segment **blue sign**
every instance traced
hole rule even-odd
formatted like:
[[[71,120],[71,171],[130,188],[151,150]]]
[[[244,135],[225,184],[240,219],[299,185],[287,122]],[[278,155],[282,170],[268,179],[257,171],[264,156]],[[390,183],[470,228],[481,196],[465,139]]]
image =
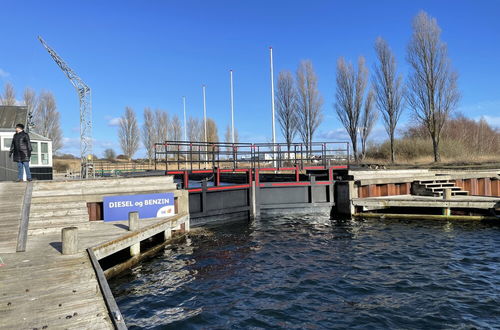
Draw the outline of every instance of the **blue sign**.
[[[104,217],[104,221],[114,221],[127,220],[129,212],[139,212],[139,218],[149,218],[173,216],[175,214],[174,197],[174,193],[158,193],[156,194],[130,195],[120,196],[111,196],[103,198]]]

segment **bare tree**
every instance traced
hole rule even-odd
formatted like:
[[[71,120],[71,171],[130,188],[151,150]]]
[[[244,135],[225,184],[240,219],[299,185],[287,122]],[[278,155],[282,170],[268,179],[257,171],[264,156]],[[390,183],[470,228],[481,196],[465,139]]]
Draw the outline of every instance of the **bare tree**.
[[[202,135],[203,135],[203,128],[202,121],[195,117],[190,116],[188,119],[187,124],[187,130],[188,140],[191,142],[202,142],[204,138]],[[190,147],[192,152],[195,154],[190,156],[194,159],[198,159],[198,154],[197,156],[196,152],[201,150],[201,148],[195,144],[191,147]]]
[[[351,63],[347,63],[343,58],[339,58],[337,62],[336,87],[336,98],[335,109],[338,117],[348,134],[351,140],[354,157],[356,162],[358,161],[358,146],[357,141],[360,119],[368,76],[368,72],[365,66],[365,59],[361,56],[358,60],[358,67],[356,72]]]
[[[366,155],[366,148],[368,139],[376,122],[378,118],[378,112],[374,109],[373,105],[374,93],[373,91],[369,91],[366,97],[364,104],[363,111],[361,115],[360,122],[360,131],[361,149],[362,147],[361,156],[362,161]]]
[[[212,119],[211,118],[207,118],[207,138],[208,142],[219,142],[218,130],[216,122]]]
[[[148,107],[144,109],[143,117],[144,115],[144,120],[142,128],[142,141],[145,148],[148,159],[150,163],[154,157],[155,145],[156,141],[155,132],[155,116],[152,110]]]
[[[52,93],[50,92],[43,91],[40,96],[36,109],[33,115],[34,131],[52,140],[52,149],[53,153],[59,152],[63,145],[62,131],[60,127],[60,115],[58,111],[55,99]]]
[[[323,119],[322,108],[323,100],[318,89],[318,79],[314,71],[312,61],[306,60],[300,62],[297,72],[298,110],[297,109],[298,119],[298,131],[307,149],[310,150],[314,134]]]
[[[115,160],[116,156],[116,152],[113,149],[109,148],[107,149],[105,149],[104,152],[105,159],[109,160],[107,161],[111,161]]]
[[[154,114],[155,120],[154,118],[155,123],[154,128],[155,126],[155,131],[154,136],[155,142],[160,143],[162,143],[168,140],[169,122],[168,113],[159,109],[157,109]]]
[[[187,129],[188,137],[189,141],[194,142],[201,142],[203,138],[202,136],[203,130],[201,121],[197,118],[193,117],[190,116],[187,123]]]
[[[28,110],[28,129],[30,129],[34,124],[33,120],[34,120],[33,116],[34,116],[37,107],[38,101],[36,94],[34,90],[28,87],[24,90],[23,99],[24,103]]]
[[[224,142],[228,144],[232,144],[233,143],[232,138],[232,133],[231,126],[229,125],[227,125],[224,137]],[[234,143],[239,143],[239,136],[237,128],[235,126],[234,133]],[[232,147],[229,147],[229,146],[225,148],[229,151],[232,150]]]
[[[170,123],[169,138],[169,140],[174,141],[181,141],[182,139],[182,125],[178,115],[174,115]]]
[[[287,145],[288,154],[288,158],[290,158],[290,147],[298,131],[298,109],[297,98],[298,100],[297,92],[292,74],[288,71],[283,71],[279,73],[276,95],[276,104],[278,121]]]
[[[2,97],[0,97],[1,104],[7,106],[12,106],[16,105],[16,101],[15,92],[13,85],[9,82],[7,82],[4,86],[4,92]]]
[[[373,88],[375,95],[375,100],[378,108],[381,113],[385,128],[389,136],[390,144],[391,163],[395,163],[395,135],[397,124],[403,111],[403,96],[404,92],[402,82],[402,77],[397,72],[396,59],[387,43],[383,38],[379,37],[375,43],[375,49],[378,61],[374,68],[373,84]]]
[[[139,147],[140,137],[140,133],[137,120],[136,115],[134,111],[131,107],[126,107],[125,112],[120,121],[119,130],[119,138],[121,147],[124,154],[130,161],[134,155],[137,151]]]
[[[407,101],[419,122],[425,125],[432,140],[435,163],[441,161],[439,146],[442,130],[450,115],[459,102],[460,96],[457,85],[458,75],[452,68],[447,52],[447,45],[440,40],[441,30],[437,23],[436,19],[431,17],[426,13],[422,11],[413,20],[413,34],[407,50],[407,60],[410,65],[410,73],[408,83]]]
[[[232,143],[232,133],[231,126],[229,125],[227,125],[224,137],[226,143]],[[235,126],[234,133],[234,143],[239,143],[239,136],[237,128]]]

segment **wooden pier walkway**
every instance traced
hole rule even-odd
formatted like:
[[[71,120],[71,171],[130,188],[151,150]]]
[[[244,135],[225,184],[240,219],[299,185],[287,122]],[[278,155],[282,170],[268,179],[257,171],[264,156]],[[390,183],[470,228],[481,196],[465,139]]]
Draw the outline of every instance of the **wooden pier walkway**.
[[[500,197],[468,196],[451,196],[445,200],[441,197],[425,196],[403,195],[397,195],[393,196],[353,198],[351,202],[356,211],[354,215],[357,217],[369,217],[411,219],[423,219],[474,220],[498,220],[500,223]],[[442,209],[442,215],[430,214],[425,211],[420,213],[414,210],[421,209],[431,209]],[[413,209],[412,214],[401,214],[397,212],[392,214],[391,209]],[[461,210],[457,214],[456,210]],[[375,214],[370,212],[375,210]]]
[[[18,239],[19,227],[21,217],[22,203],[26,187],[26,184],[22,184],[10,182],[8,183],[4,183],[0,185],[0,198],[1,204],[0,227],[0,258],[3,253],[11,253],[16,252],[16,247]]]
[[[125,324],[111,294],[98,260],[125,249],[137,251],[140,242],[161,233],[164,239],[168,239],[174,230],[189,230],[188,191],[177,190],[171,176],[156,178],[115,179],[61,182],[37,182],[32,186],[22,183],[0,182],[0,197],[4,202],[0,211],[0,329],[126,329]],[[177,215],[166,218],[140,219],[138,228],[130,232],[127,221],[104,222],[88,220],[87,205],[102,201],[102,196],[135,194],[157,192],[174,192]],[[62,255],[61,228],[75,225],[78,229],[78,249],[76,254]],[[19,249],[21,239],[26,247]],[[131,260],[139,258],[135,253]],[[31,199],[26,203],[25,196]]]
[[[123,248],[122,242],[135,236],[140,240],[144,238],[144,234],[150,226],[157,227],[156,232],[177,227],[179,222],[185,221],[186,215],[180,215],[167,219],[159,219],[141,220],[141,230],[132,233],[128,231],[126,222],[92,222],[89,228],[79,231],[79,252],[74,255],[61,255],[61,233],[33,236],[28,241],[27,252],[1,254],[4,264],[0,269],[0,329],[51,329],[55,328],[76,329],[110,329],[114,328],[86,248],[99,245],[110,241],[108,255]]]
[[[354,206],[363,207],[370,210],[387,208],[390,207],[415,207],[458,208],[483,209],[487,210],[493,208],[496,204],[500,202],[500,197],[468,196],[454,196],[447,200],[440,197],[405,195],[395,195],[393,196],[370,197],[364,198],[354,198],[352,202]]]

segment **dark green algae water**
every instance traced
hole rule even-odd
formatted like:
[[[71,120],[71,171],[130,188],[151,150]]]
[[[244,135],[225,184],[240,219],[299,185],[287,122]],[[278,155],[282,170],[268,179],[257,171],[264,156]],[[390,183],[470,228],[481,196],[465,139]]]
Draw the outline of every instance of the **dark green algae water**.
[[[371,329],[500,329],[500,226],[482,223],[454,222],[377,220],[337,221],[321,215],[295,216],[283,215],[263,218],[254,222],[229,225],[191,235],[185,244],[167,246],[162,253],[109,282],[112,290],[130,329]]]

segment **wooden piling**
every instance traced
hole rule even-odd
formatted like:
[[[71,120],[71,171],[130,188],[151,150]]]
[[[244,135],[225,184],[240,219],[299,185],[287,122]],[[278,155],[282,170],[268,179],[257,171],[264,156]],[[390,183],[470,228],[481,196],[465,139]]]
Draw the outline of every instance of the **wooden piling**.
[[[445,188],[444,191],[443,198],[446,200],[450,200],[452,197],[452,189],[448,188]]]
[[[452,196],[452,189],[448,188],[445,188],[443,191],[443,199],[446,200],[451,200]],[[451,208],[447,207],[443,208],[443,215],[446,216],[450,216],[451,214]]]
[[[139,229],[140,228],[139,221],[139,217],[138,212],[130,212],[128,218],[128,223],[129,231],[135,231]],[[140,242],[139,242],[130,246],[130,253],[132,257],[136,256],[140,254]]]
[[[166,241],[170,239],[171,239],[172,235],[172,231],[171,228],[167,228],[164,232],[164,240]]]
[[[76,227],[66,227],[61,230],[62,250],[62,254],[65,255],[72,255],[77,253],[78,251],[78,228]]]

